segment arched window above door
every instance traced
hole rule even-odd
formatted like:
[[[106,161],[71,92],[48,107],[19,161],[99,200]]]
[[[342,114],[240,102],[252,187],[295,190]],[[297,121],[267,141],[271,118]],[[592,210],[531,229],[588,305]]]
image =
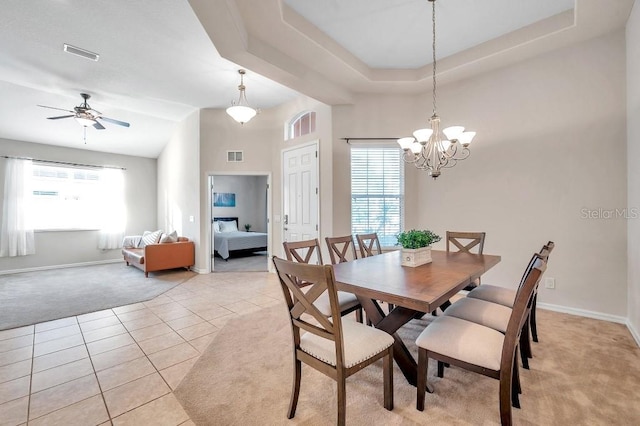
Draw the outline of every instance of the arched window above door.
[[[293,119],[289,122],[286,134],[286,140],[288,140],[315,132],[316,128],[316,113],[313,111],[305,111],[293,117]]]

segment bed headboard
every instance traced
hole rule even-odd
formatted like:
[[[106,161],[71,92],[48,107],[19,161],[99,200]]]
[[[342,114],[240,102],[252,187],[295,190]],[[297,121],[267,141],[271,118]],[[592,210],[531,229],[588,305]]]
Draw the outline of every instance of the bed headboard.
[[[239,224],[238,219],[238,217],[215,217],[214,216],[213,221],[220,221],[227,222],[236,221],[236,224]]]

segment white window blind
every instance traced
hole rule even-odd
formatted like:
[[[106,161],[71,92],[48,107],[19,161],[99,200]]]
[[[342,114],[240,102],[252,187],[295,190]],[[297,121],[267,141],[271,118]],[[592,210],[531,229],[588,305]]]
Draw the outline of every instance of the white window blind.
[[[404,164],[401,157],[401,150],[396,147],[351,146],[351,192],[352,196],[351,215],[351,227],[353,235],[376,232],[382,246],[394,246],[397,242],[396,235],[402,230],[403,224],[404,194]]]

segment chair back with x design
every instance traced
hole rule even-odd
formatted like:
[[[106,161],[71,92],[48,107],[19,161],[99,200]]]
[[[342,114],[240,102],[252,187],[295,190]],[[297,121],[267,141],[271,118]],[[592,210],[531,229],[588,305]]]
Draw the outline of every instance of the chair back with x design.
[[[377,233],[372,233],[368,234],[357,234],[356,237],[358,244],[361,256],[363,258],[381,254],[382,252],[380,244]]]
[[[352,236],[348,235],[343,237],[326,237],[325,239],[330,256],[332,265],[333,264],[341,263],[357,259],[354,242]]]

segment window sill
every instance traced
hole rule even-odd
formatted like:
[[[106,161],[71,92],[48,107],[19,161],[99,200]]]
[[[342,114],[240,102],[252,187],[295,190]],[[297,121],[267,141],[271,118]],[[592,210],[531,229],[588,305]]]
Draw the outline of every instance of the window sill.
[[[99,231],[99,229],[95,228],[86,228],[88,229],[80,228],[72,228],[68,229],[37,229],[33,231],[36,233],[40,233],[61,232],[76,232],[95,231]]]

